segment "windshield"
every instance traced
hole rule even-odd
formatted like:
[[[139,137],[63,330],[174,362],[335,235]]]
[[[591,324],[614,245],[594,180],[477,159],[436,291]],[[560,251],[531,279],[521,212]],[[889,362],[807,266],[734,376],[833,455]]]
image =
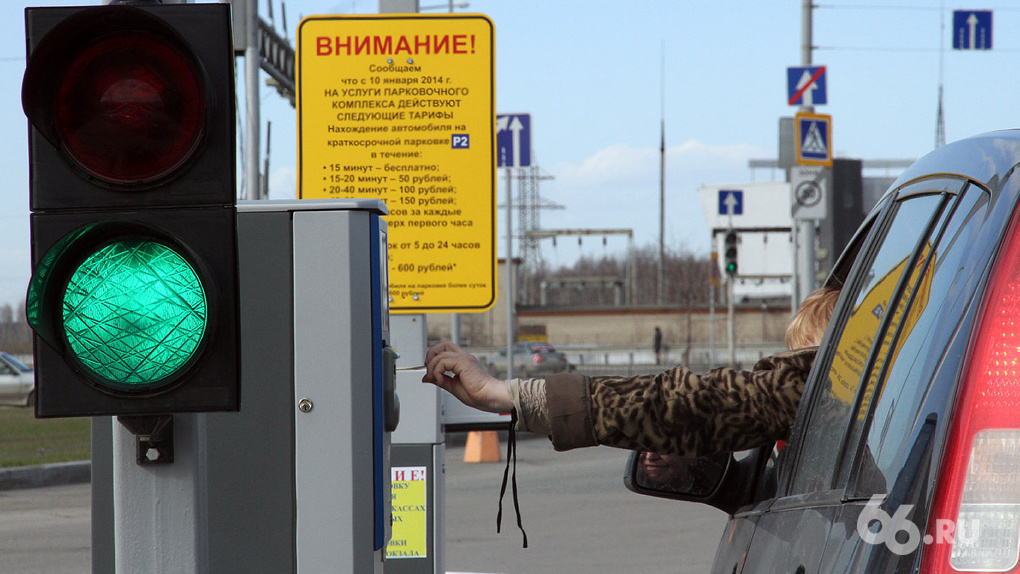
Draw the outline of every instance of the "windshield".
[[[0,357],[6,362],[10,364],[19,370],[19,371],[26,372],[32,371],[32,369],[18,360],[12,356],[6,353],[0,353]]]

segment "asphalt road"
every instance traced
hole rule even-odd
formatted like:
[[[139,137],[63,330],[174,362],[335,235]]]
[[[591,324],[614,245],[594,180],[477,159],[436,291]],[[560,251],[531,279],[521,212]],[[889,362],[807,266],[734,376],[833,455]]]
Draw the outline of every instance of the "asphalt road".
[[[54,486],[42,488],[0,491],[0,574],[80,574],[91,570],[90,535],[90,487],[87,483],[68,486]]]
[[[707,507],[635,495],[624,488],[622,480],[627,452],[600,447],[557,454],[546,439],[532,436],[519,441],[517,474],[522,520],[530,545],[523,550],[509,490],[504,500],[503,533],[494,531],[503,463],[464,464],[463,434],[450,434],[447,442],[445,571],[500,574],[689,573],[708,572],[725,522],[725,514]],[[0,490],[0,574],[77,574],[90,571],[90,486],[82,484],[19,490]]]
[[[529,547],[523,550],[509,489],[503,501],[503,533],[495,533],[495,522],[504,463],[464,464],[462,436],[449,435],[447,441],[446,535],[445,564],[447,572],[497,573],[501,574],[688,573],[708,573],[727,515],[710,507],[636,495],[622,485],[627,452],[603,447],[557,453],[547,439],[533,436],[519,441],[517,475],[523,527],[528,536]]]

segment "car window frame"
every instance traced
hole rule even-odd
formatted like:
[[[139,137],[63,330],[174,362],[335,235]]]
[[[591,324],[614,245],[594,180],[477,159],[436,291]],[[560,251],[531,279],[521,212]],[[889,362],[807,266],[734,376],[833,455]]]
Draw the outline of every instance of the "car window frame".
[[[865,500],[872,496],[858,493],[862,467],[872,428],[875,422],[875,413],[881,401],[880,397],[888,382],[889,376],[899,357],[892,361],[886,360],[877,376],[875,398],[868,406],[861,432],[857,439],[856,447],[852,452],[848,450],[844,453],[852,457],[841,460],[841,479],[847,490],[846,500]],[[945,223],[938,233],[933,243],[936,251],[945,238],[951,222],[959,213],[972,188],[978,193],[983,194],[987,199],[986,207],[990,208],[992,201],[992,193],[985,185],[970,179],[964,185],[947,215]],[[890,347],[895,347],[904,335],[903,330],[904,326],[902,322],[898,327]],[[911,295],[904,312],[906,315],[916,303],[917,289]],[[926,267],[933,266],[938,258],[936,254],[925,263]],[[984,273],[979,269],[973,269],[972,273]],[[955,330],[962,328],[962,324],[956,326]]]
[[[894,295],[896,306],[890,301],[890,307],[895,308],[906,295],[903,312],[896,323],[897,315],[891,312],[878,330],[882,338],[889,337],[889,330],[893,329],[886,352],[896,349],[900,340],[904,336],[905,318],[912,309],[919,291],[918,286],[926,272],[937,258],[934,247],[939,245],[961,204],[963,193],[968,188],[968,182],[964,181],[958,191],[946,190],[941,193],[945,196],[939,217],[933,217],[926,235],[931,241],[934,250],[923,263],[923,268],[916,267],[923,256],[920,244],[916,245],[906,272],[898,284]],[[853,435],[854,426],[852,417],[841,445],[835,477],[835,485],[845,489],[854,476],[873,423],[873,415],[895,358],[887,354],[878,366],[882,344],[874,344],[869,356],[865,378],[875,378],[875,387],[865,411],[860,412],[866,391],[866,384],[859,389],[852,409],[856,416],[864,416],[856,440]],[[908,200],[914,196],[903,196]]]
[[[827,488],[798,492],[792,492],[804,455],[804,436],[809,429],[812,415],[825,390],[825,383],[831,369],[839,341],[846,327],[852,309],[869,271],[904,201],[922,196],[942,195],[943,199],[929,220],[923,237],[931,237],[952,206],[947,204],[966,187],[968,179],[948,174],[940,174],[906,182],[887,194],[873,211],[867,232],[854,237],[843,254],[856,252],[852,261],[844,262],[842,256],[836,266],[849,264],[849,270],[841,283],[836,283],[831,276],[827,284],[842,288],[836,307],[836,320],[831,322],[819,346],[819,356],[812,367],[790,436],[790,444],[786,448],[793,451],[779,470],[779,479],[776,497],[802,497],[823,492],[844,493],[853,464],[844,464],[844,460],[855,460],[860,444],[847,444],[852,426],[850,418],[844,426],[835,468]],[[882,335],[888,330],[893,314],[889,313],[882,320],[869,350],[862,376],[869,377],[874,366]],[[897,282],[890,304],[898,302],[912,273],[905,273]],[[856,412],[867,388],[866,384],[857,386],[851,412]],[[920,255],[919,247],[922,243],[920,236],[911,253],[908,269],[915,265]]]

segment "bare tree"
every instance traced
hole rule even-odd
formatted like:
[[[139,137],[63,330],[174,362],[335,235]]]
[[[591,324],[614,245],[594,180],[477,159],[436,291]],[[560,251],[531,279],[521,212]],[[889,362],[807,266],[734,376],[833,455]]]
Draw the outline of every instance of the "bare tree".
[[[658,248],[650,245],[631,251],[630,260],[625,256],[582,257],[573,266],[549,269],[544,262],[528,276],[530,293],[545,294],[545,304],[549,306],[587,306],[596,307],[620,304],[620,290],[634,289],[630,296],[631,304],[635,306],[657,305]],[[680,305],[688,311],[698,306],[708,304],[708,283],[710,275],[709,258],[696,256],[684,249],[666,251],[664,263],[665,283],[664,304],[670,306]],[[539,305],[540,301],[536,298],[523,304]]]

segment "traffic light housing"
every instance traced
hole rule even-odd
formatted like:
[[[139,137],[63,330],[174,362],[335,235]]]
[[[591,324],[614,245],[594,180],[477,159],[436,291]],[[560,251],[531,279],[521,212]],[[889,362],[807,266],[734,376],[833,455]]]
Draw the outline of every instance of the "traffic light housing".
[[[26,302],[27,317],[35,332],[36,417],[143,415],[240,409],[233,60],[229,5],[223,4],[72,7],[26,9],[28,61],[22,88],[22,106],[29,119],[31,228],[34,270]]]
[[[738,257],[737,245],[739,240],[738,233],[730,229],[726,234],[724,240],[724,269],[727,275],[731,277],[736,276],[738,269],[737,257]]]

